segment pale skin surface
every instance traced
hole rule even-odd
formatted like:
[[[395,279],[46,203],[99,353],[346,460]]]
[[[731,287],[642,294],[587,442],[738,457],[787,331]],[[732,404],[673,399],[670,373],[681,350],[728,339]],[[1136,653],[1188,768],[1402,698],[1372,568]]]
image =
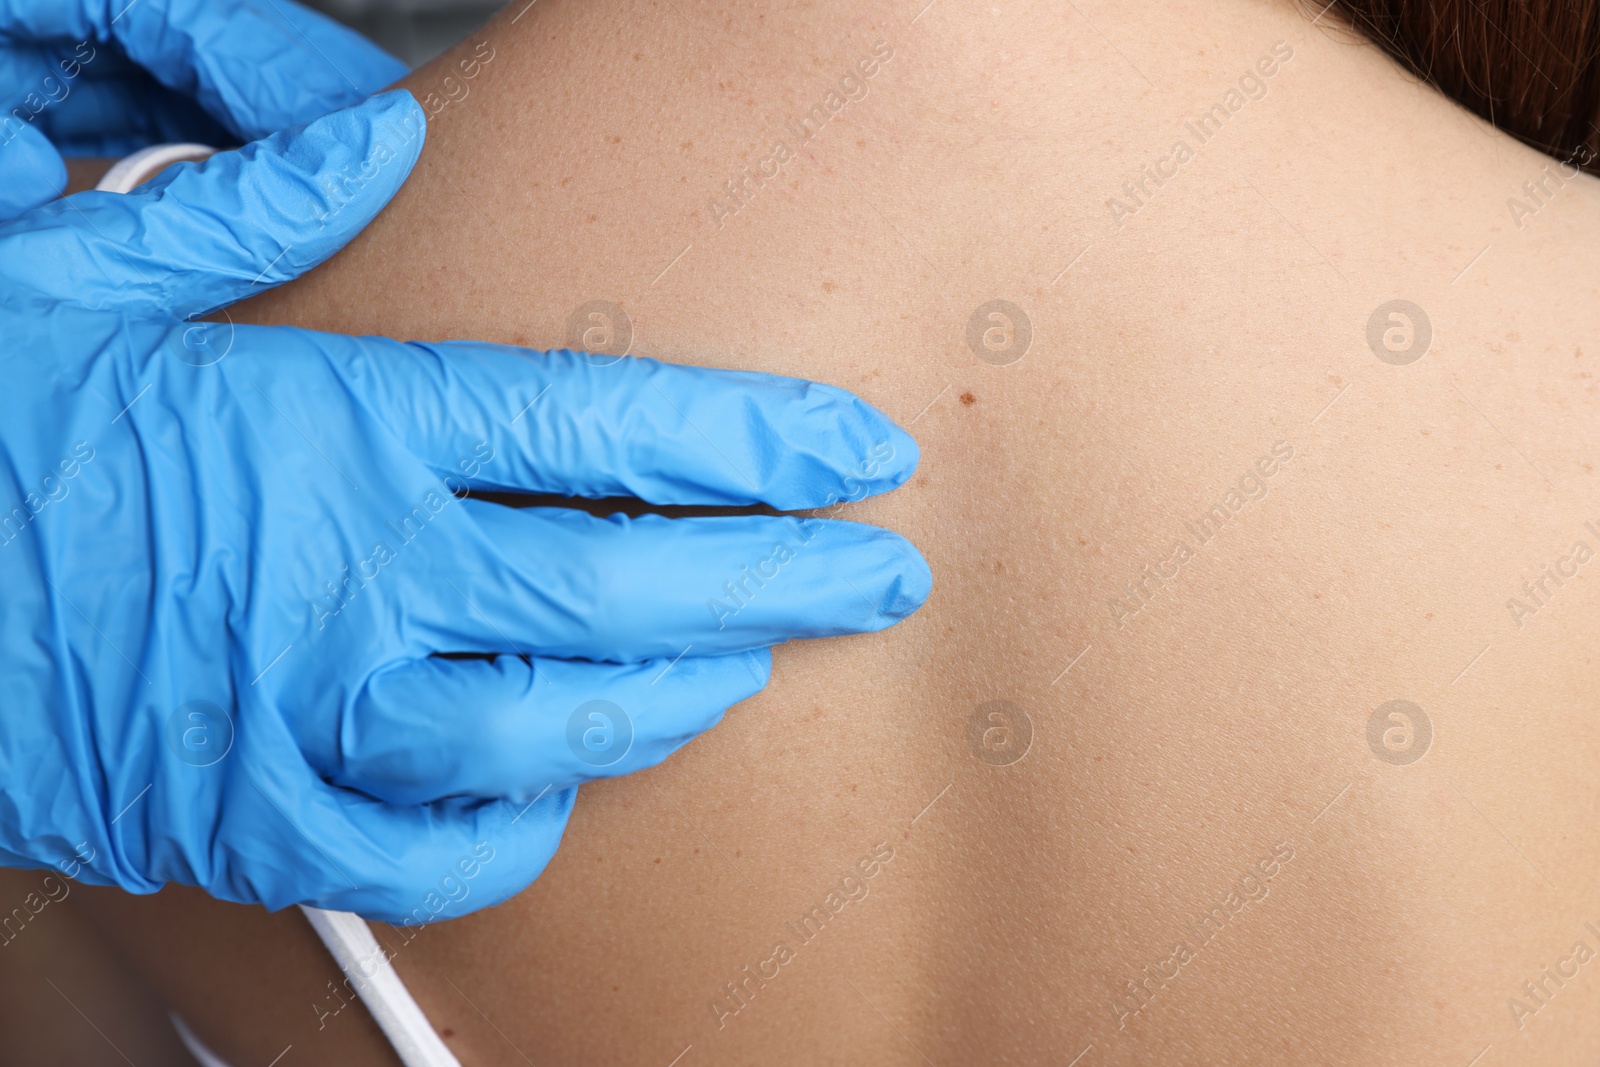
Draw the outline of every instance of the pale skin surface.
[[[635,351],[674,360],[804,375],[855,389],[917,433],[923,465],[911,485],[844,514],[899,529],[928,556],[937,587],[923,612],[887,633],[779,649],[771,688],[655,771],[583,789],[564,846],[540,881],[512,903],[401,942],[395,965],[464,1063],[997,1063],[1552,1064],[1578,1062],[1600,1043],[1600,960],[1600,936],[1596,694],[1600,589],[1570,577],[1531,600],[1522,583],[1600,546],[1596,456],[1600,187],[1590,178],[1553,183],[1517,222],[1506,202],[1557,165],[1500,135],[1288,3],[1171,0],[1011,7],[825,0],[799,8],[543,0],[512,22],[521,5],[407,84],[422,98],[484,42],[495,56],[431,121],[424,159],[392,208],[332,264],[233,317],[410,338],[471,337],[557,347],[572,308],[608,299],[632,315]],[[332,968],[303,921],[169,891],[150,901],[86,890],[73,897],[219,1050],[239,1064],[267,1063],[292,1042],[294,1064],[393,1062],[358,1008],[316,1023]],[[1027,355],[1005,367],[979,361],[965,340],[973,309],[997,297],[1023,307],[1034,333]],[[1373,309],[1398,297],[1426,309],[1432,347],[1408,366],[1379,360],[1366,340]],[[973,710],[997,699],[1024,709],[1034,736],[1020,763],[990,765],[967,742]],[[881,40],[894,50],[854,101],[804,147],[788,129]],[[809,944],[787,929],[881,841],[894,854]],[[1207,143],[1184,129],[1280,43],[1293,52]],[[797,156],[720,226],[707,201],[778,140]],[[1195,553],[1120,626],[1109,602],[1182,538]],[[1274,472],[1204,545],[1188,528],[1260,461]],[[1253,871],[1271,881],[1203,945],[1188,926]],[[1367,737],[1374,709],[1399,698],[1421,706],[1433,733],[1420,760],[1395,719]],[[712,1004],[781,942],[794,953],[736,1015]],[[1139,205],[1120,190],[1182,137],[1196,153]],[[1119,985],[1164,967],[1145,1008]]]

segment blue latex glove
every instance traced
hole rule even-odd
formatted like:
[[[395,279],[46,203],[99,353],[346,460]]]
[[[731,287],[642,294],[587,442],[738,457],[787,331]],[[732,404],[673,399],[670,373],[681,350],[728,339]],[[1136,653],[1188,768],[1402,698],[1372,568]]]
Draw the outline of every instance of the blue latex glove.
[[[625,360],[601,367],[579,355],[471,343],[411,344],[282,328],[195,323],[193,317],[289,279],[325,259],[365,225],[402,183],[420,150],[423,110],[401,90],[198,164],[179,164],[130,195],[88,192],[50,203],[0,227],[0,695],[0,864],[67,868],[84,880],[146,893],[171,880],[275,908],[300,901],[393,921],[463,913],[507,898],[535,878],[555,849],[579,782],[655,764],[766,683],[774,642],[883,628],[917,609],[931,588],[927,565],[903,538],[868,525],[780,516],[597,518],[567,508],[516,509],[452,494],[452,488],[641,498],[654,503],[813,508],[899,486],[917,464],[916,443],[872,407],[842,390],[787,378]],[[439,888],[471,866],[476,880],[459,902]]]
[[[403,77],[405,66],[354,32],[287,0],[0,0],[0,193],[0,219],[59,196],[67,178],[60,154],[120,156],[152,143],[186,141],[223,145],[252,140],[356,102]]]

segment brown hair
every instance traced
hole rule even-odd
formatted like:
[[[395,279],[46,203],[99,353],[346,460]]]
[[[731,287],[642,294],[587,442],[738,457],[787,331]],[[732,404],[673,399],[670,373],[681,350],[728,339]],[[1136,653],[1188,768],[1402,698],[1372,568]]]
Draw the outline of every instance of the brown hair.
[[[1595,171],[1600,142],[1600,0],[1333,0],[1331,11],[1384,48],[1416,74],[1497,127],[1544,152]]]

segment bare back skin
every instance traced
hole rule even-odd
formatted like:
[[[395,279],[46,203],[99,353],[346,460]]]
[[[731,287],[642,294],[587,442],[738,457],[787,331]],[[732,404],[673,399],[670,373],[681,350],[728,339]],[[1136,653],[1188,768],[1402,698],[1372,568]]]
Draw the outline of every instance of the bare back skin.
[[[230,312],[242,320],[421,339],[468,337],[560,348],[572,328],[629,329],[634,354],[817,378],[855,390],[909,426],[924,450],[920,472],[902,491],[840,511],[903,532],[925,552],[937,583],[925,610],[887,633],[780,648],[771,687],[658,769],[582,789],[563,847],[539,881],[509,904],[407,936],[377,925],[399,971],[464,1064],[1482,1064],[1574,1063],[1600,1043],[1600,837],[1596,836],[1600,605],[1600,395],[1600,188],[1471,118],[1362,43],[1289,3],[1237,0],[974,5],[955,0],[823,0],[795,6],[666,0],[519,0],[485,30],[405,82],[433,112],[421,163],[390,209],[345,252],[307,278]],[[393,1063],[371,1020],[328,990],[339,975],[304,922],[171,889],[147,900],[85,887],[70,899],[232,1063]]]

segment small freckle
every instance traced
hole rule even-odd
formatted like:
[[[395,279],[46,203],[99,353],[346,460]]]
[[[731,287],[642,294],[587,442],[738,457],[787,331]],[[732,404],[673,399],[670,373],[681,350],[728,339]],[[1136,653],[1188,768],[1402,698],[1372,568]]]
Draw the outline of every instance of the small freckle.
[[[863,148],[867,147],[867,143],[866,139],[859,139],[855,142],[858,148]]]
[[[613,985],[613,992],[620,992],[620,985]]]
[[[836,291],[837,287],[832,281],[823,281],[821,287],[824,293],[830,294]]]
[[[654,861],[655,864],[660,864],[662,861],[662,859],[658,857]]]
[[[965,406],[971,406],[975,404],[977,399],[973,393],[969,392],[963,392],[959,398],[960,402]]]
[[[440,1036],[447,1039],[455,1036],[455,1031],[452,1029],[447,1027],[440,1030]]]
[[[598,214],[589,214],[586,221],[590,223],[595,223],[598,219]]]
[[[642,53],[636,52],[633,55],[633,61],[639,61],[643,59]]]
[[[513,343],[517,345],[527,345],[527,339],[525,335],[517,334],[513,338]]]
[[[572,177],[568,176],[563,178],[560,183],[561,187],[566,187],[573,181]]]
[[[687,151],[693,147],[693,141],[685,141],[680,143],[680,149]]]
[[[622,138],[618,135],[613,135],[610,140],[610,143],[615,144],[619,144],[622,142]]]

